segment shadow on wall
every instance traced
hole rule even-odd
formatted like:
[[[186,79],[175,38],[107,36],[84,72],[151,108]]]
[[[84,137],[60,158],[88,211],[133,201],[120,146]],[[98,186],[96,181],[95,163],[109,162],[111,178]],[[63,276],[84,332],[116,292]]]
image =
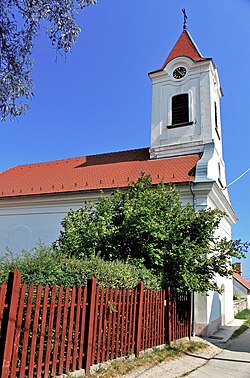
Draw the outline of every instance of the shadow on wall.
[[[210,324],[217,320],[221,320],[220,321],[219,327],[221,325],[222,311],[223,307],[221,301],[221,296],[217,293],[219,292],[213,292],[213,296],[211,308],[209,320],[209,324]]]

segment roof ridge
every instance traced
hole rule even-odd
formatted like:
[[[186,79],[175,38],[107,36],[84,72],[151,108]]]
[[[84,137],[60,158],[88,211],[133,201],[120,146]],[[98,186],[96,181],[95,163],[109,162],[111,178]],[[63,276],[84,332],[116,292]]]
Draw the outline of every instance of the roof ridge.
[[[188,30],[185,30],[185,31],[187,34],[190,40],[197,51],[201,58],[204,58],[199,49],[197,45],[191,35]]]

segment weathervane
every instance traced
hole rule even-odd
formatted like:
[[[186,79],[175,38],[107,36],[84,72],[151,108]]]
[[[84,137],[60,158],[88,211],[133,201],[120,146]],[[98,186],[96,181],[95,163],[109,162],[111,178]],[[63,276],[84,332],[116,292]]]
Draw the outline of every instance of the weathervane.
[[[187,17],[186,12],[184,7],[182,10],[184,17],[183,30],[186,30],[187,28]]]

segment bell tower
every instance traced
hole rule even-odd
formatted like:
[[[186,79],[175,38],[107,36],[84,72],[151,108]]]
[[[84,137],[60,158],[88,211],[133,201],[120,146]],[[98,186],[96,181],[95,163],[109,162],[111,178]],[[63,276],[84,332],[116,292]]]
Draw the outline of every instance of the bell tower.
[[[226,187],[225,168],[222,153],[222,143],[220,109],[220,100],[223,95],[217,70],[211,58],[204,58],[201,54],[186,28],[185,17],[184,26],[181,35],[161,68],[149,73],[152,84],[152,113],[150,158],[155,159],[198,153],[202,156],[196,168],[196,181],[216,180],[220,188]]]

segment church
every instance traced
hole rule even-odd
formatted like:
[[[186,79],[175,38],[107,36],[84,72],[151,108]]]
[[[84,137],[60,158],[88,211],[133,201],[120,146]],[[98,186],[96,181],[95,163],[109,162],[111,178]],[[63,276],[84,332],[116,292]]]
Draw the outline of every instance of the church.
[[[70,209],[78,209],[85,200],[98,198],[101,191],[109,196],[115,188],[126,188],[129,182],[136,181],[142,172],[152,177],[152,185],[162,182],[175,184],[180,192],[182,204],[191,203],[196,210],[205,209],[221,209],[225,214],[218,230],[218,236],[231,239],[231,228],[237,219],[230,202],[226,181],[225,166],[223,158],[220,107],[220,100],[223,95],[216,66],[211,58],[206,58],[202,56],[186,28],[185,22],[183,31],[161,68],[148,73],[152,83],[152,114],[150,147],[132,150],[88,156],[83,156],[55,161],[16,166],[0,173],[0,249],[2,254],[7,248],[14,251],[27,250],[35,246],[39,241],[49,245],[58,238],[60,230],[60,222]],[[196,333],[202,335],[210,335],[221,325],[228,324],[233,318],[233,288],[232,279],[218,278],[218,286],[223,289],[222,295],[211,291],[205,296],[195,294],[195,313]]]

